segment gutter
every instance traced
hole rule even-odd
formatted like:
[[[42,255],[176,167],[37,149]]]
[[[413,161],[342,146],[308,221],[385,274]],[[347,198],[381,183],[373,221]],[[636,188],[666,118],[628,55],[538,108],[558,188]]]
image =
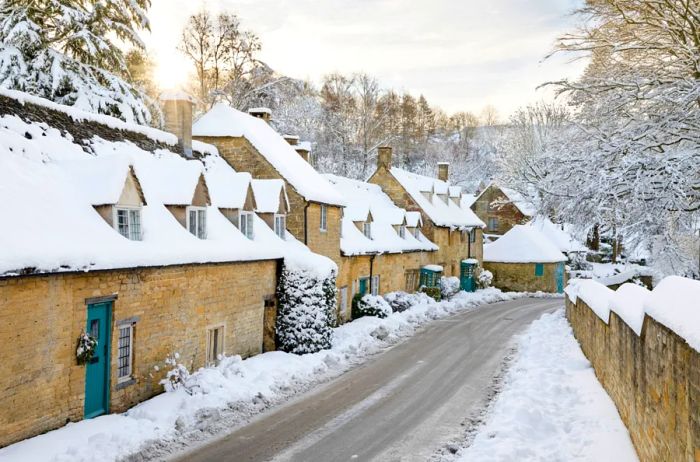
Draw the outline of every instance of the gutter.
[[[308,208],[311,204],[311,202],[310,201],[306,201],[306,203],[304,207],[304,244],[308,246]]]

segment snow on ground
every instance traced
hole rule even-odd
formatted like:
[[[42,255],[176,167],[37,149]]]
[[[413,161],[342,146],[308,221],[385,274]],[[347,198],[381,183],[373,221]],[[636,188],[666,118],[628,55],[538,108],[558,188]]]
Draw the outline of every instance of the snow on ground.
[[[597,380],[590,364],[583,354],[564,315],[564,310],[550,314],[545,314],[518,337],[516,358],[505,377],[503,388],[493,404],[486,423],[476,434],[470,446],[459,452],[459,462],[476,461],[595,461],[610,460],[612,454],[617,462],[638,461],[627,430],[622,422],[612,401]]]
[[[460,292],[450,300],[438,303],[427,300],[400,313],[394,313],[384,319],[365,317],[334,329],[333,348],[318,353],[301,356],[280,352],[269,352],[243,360],[238,356],[227,357],[216,367],[197,370],[187,381],[189,393],[182,387],[173,392],[164,393],[140,404],[122,414],[113,414],[69,424],[64,427],[1,449],[0,458],[3,462],[22,461],[71,461],[114,460],[136,453],[149,446],[174,447],[185,442],[196,432],[200,439],[217,431],[210,428],[224,421],[220,428],[230,431],[232,427],[245,421],[245,416],[236,421],[226,417],[226,413],[245,408],[259,412],[317,384],[336,376],[378,352],[413,334],[416,329],[432,320],[487,304],[530,296],[547,297],[552,295],[546,294],[504,293],[496,289],[487,289],[472,293]]]

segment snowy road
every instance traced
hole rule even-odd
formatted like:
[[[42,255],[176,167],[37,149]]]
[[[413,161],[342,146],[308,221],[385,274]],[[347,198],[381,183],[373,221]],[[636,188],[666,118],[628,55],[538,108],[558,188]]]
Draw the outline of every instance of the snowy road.
[[[331,382],[286,404],[261,415],[249,424],[228,435],[179,456],[182,461],[296,461],[315,462],[365,460],[399,461],[426,460],[444,444],[462,435],[464,418],[484,405],[493,377],[507,353],[513,336],[542,314],[562,306],[563,299],[521,299],[496,304],[431,323],[413,337]]]

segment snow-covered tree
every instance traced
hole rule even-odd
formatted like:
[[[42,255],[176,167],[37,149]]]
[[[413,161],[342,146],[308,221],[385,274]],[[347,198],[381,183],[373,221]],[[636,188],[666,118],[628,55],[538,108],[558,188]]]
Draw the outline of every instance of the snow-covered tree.
[[[144,101],[145,95],[131,84],[123,52],[117,45],[117,41],[142,49],[143,45],[138,32],[149,27],[146,13],[151,0],[113,0],[107,1],[67,0],[4,0],[0,5],[0,87],[24,91],[59,103],[78,107],[83,110],[115,116],[130,122],[148,123],[152,117]]]

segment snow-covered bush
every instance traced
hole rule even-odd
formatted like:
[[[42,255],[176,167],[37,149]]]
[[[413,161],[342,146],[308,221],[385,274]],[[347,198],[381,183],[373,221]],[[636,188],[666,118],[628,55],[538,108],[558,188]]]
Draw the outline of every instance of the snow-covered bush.
[[[430,304],[435,303],[435,300],[424,293],[419,292],[411,294],[404,292],[398,291],[396,292],[391,292],[384,295],[384,299],[388,302],[393,312],[401,312],[405,311],[413,306],[420,304]]]
[[[441,301],[441,291],[439,287],[421,287],[419,291],[425,294],[429,297],[438,302]]]
[[[491,285],[493,281],[493,275],[490,271],[486,270],[482,270],[477,279],[477,284],[480,289],[485,289],[491,286]]]
[[[292,268],[285,263],[278,285],[277,292],[279,304],[276,326],[277,346],[282,351],[298,354],[314,353],[331,347],[332,328],[335,323],[336,299],[335,271],[330,272],[327,277],[323,277],[319,274],[298,268]]]
[[[440,289],[442,298],[448,298],[459,292],[460,288],[460,282],[459,278],[455,277],[448,277],[444,276],[440,278]]]
[[[78,340],[78,345],[76,351],[76,356],[78,364],[82,365],[87,363],[93,356],[98,343],[97,339],[91,335],[85,332],[82,332]]]
[[[383,297],[370,295],[368,294],[364,295],[358,294],[353,300],[352,314],[353,320],[365,316],[375,316],[381,318],[385,318],[392,313],[392,309],[388,302]]]
[[[192,383],[191,377],[192,377],[187,367],[180,362],[180,354],[176,352],[167,357],[164,361],[166,366],[170,366],[171,368],[166,374],[165,378],[159,382],[163,387],[166,392],[171,392],[176,390],[182,388],[190,395],[194,393],[197,387],[196,384]],[[156,365],[155,370],[159,369]]]

